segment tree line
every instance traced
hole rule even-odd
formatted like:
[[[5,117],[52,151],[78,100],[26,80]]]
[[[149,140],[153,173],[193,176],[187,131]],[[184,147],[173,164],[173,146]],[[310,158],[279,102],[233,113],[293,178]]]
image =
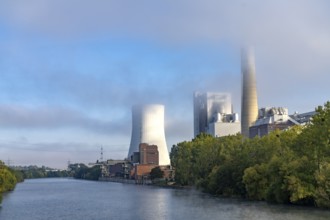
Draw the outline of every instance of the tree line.
[[[173,146],[170,154],[172,164],[175,169],[175,179],[177,184],[196,186],[209,193],[222,196],[237,196],[254,200],[262,200],[275,203],[286,203],[330,208],[330,101],[323,106],[319,106],[316,110],[317,114],[313,117],[312,122],[304,126],[296,126],[284,131],[277,130],[265,136],[245,140],[240,134],[216,138],[206,134],[201,134],[191,141],[185,141]]]
[[[23,178],[20,172],[13,170],[8,167],[0,160],[0,204],[2,200],[2,195],[4,192],[13,191],[17,183],[23,181]]]
[[[70,164],[69,167],[69,171],[71,176],[77,179],[96,180],[98,180],[101,175],[101,170],[100,166],[97,166],[89,167],[82,163],[78,163],[74,164]]]
[[[49,168],[44,166],[40,167],[33,165],[29,165],[31,166],[17,166],[13,167],[14,170],[18,172],[22,175],[23,179],[30,179],[41,178],[60,177],[70,177],[70,173],[69,173],[65,170],[60,170]]]
[[[67,170],[60,170],[49,168],[44,166],[40,167],[36,166],[17,167],[13,167],[14,171],[24,179],[44,178],[61,177],[72,177],[78,179],[98,180],[99,176],[100,178],[101,170],[99,166],[97,166],[89,167],[82,163],[74,163],[76,164],[71,164],[69,165]]]

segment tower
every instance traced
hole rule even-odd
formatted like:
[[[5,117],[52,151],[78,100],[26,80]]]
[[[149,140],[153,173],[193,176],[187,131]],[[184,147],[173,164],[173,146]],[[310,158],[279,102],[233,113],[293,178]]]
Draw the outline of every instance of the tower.
[[[130,146],[128,156],[129,159],[135,152],[139,152],[139,145],[142,143],[146,143],[150,145],[155,145],[158,147],[159,157],[159,165],[170,165],[170,160],[165,137],[164,124],[164,105],[149,104],[151,105],[136,105],[132,107],[132,133]]]
[[[258,115],[258,110],[257,95],[256,84],[255,61],[253,48],[244,48],[241,52],[241,60],[242,82],[242,88],[241,121],[241,132],[244,137],[249,137],[249,128],[254,124],[257,119]]]

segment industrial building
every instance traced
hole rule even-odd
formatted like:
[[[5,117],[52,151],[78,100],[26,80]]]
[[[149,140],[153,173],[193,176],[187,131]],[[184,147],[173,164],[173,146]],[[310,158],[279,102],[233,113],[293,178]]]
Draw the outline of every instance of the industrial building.
[[[284,130],[289,128],[295,125],[304,125],[310,122],[312,118],[315,114],[315,112],[311,112],[300,114],[296,113],[292,115],[288,115],[288,109],[281,107],[276,108],[274,107],[269,108],[260,108],[258,118],[254,125],[249,128],[249,137],[252,138],[256,136],[260,137],[268,134],[276,129],[280,130]]]
[[[129,161],[125,160],[107,160],[106,164],[105,165],[107,168],[107,173],[106,177],[116,177],[125,178],[129,178],[130,172],[131,168],[132,170],[132,165]]]
[[[218,137],[232,135],[236,134],[241,132],[241,124],[238,117],[238,113],[228,114],[223,114],[217,113],[214,118],[214,122],[213,120],[208,126],[208,130],[207,133],[213,135],[211,136]]]
[[[312,112],[300,113],[296,112],[292,115],[289,116],[296,121],[301,125],[305,125],[311,122],[312,121],[312,117],[316,114],[316,111],[310,111]]]
[[[229,93],[200,92],[195,92],[193,96],[194,108],[194,133],[195,137],[201,133],[208,133],[216,137],[233,134],[240,132],[240,123],[238,119],[238,114],[233,112],[231,101],[231,97]]]
[[[159,156],[158,147],[155,145],[149,145],[145,143],[141,143],[139,147],[140,159],[139,163],[142,164],[148,164],[159,165]]]

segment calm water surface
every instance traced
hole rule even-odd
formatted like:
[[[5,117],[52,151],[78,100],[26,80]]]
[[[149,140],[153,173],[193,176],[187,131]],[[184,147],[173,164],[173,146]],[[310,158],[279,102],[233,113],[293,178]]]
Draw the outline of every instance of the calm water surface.
[[[330,220],[330,211],[320,210],[312,208],[307,208],[277,205],[271,205],[261,202],[251,202],[236,200],[215,198],[205,194],[190,190],[177,190],[160,188],[156,187],[104,182],[98,182],[69,179],[35,179],[33,180],[27,180],[23,183],[18,184],[14,191],[5,195],[0,210],[0,220],[73,220],[77,219],[82,220],[125,219],[148,220],[187,219],[191,220],[198,219],[211,219],[236,220],[234,219],[259,220],[263,219],[272,220],[274,219],[279,220]]]

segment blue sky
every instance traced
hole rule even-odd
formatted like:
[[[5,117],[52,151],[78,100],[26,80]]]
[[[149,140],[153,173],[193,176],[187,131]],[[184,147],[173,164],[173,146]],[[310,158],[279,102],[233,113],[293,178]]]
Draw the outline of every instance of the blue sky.
[[[192,139],[193,133],[192,93],[196,90],[220,92],[231,92],[235,112],[240,112],[240,47],[245,44],[253,45],[255,49],[259,106],[281,106],[289,108],[289,112],[307,112],[329,100],[330,64],[330,26],[329,3],[324,0],[261,1],[253,0],[222,1],[211,0],[201,1],[187,0],[162,2],[147,0],[136,1],[46,0],[2,0],[0,7],[0,159],[16,165],[26,165],[33,164],[64,168],[68,161],[88,163],[99,159],[101,145],[104,149],[104,158],[122,158],[126,156],[130,142],[131,128],[131,106],[138,103],[160,103],[165,105],[165,119],[168,148],[179,142]]]

